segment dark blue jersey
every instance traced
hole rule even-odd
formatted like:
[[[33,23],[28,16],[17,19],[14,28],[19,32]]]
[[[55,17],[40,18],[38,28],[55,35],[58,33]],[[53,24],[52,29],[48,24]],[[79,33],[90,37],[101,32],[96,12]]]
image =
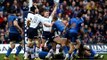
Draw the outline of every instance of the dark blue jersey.
[[[11,15],[8,16],[8,18],[9,30],[10,33],[14,33],[18,34],[19,33],[18,29],[14,26],[13,22],[16,20],[17,20],[17,16],[11,14]]]
[[[79,31],[81,27],[81,23],[85,22],[84,21],[84,19],[82,18],[72,18],[69,22],[69,26],[70,26],[72,27],[70,27],[69,31],[72,33],[73,32],[74,33],[78,33],[78,31]],[[75,24],[75,26],[73,26],[70,25]]]
[[[65,28],[65,26],[62,21],[57,20],[54,24],[55,25],[57,30],[61,32],[63,32],[63,31]]]

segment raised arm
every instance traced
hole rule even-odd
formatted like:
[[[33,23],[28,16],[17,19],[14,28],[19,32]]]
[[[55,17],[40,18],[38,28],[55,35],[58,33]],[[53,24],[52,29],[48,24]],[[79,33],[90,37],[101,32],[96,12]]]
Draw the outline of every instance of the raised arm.
[[[55,14],[58,4],[55,4],[54,10],[52,12],[50,16],[53,18],[53,17]]]
[[[54,16],[58,6],[60,0],[54,0],[55,5],[53,11],[50,16],[53,18],[53,16]]]

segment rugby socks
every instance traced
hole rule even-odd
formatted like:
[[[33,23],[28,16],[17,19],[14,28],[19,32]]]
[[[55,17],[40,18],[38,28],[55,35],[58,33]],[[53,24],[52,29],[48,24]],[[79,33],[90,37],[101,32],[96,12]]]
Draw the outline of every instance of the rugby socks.
[[[94,56],[96,53],[94,50],[90,49],[91,56]]]
[[[63,50],[66,55],[68,52],[67,46],[63,46]]]
[[[22,48],[23,47],[19,45],[16,49],[17,50],[15,55],[17,56],[20,52]]]
[[[46,47],[48,42],[47,40],[44,45],[44,47]]]
[[[68,59],[69,59],[70,56],[68,52],[69,51],[67,46],[63,46],[63,50],[65,55],[65,60]]]
[[[37,51],[35,53],[36,57],[39,57],[39,48],[37,46],[35,51]]]
[[[50,49],[50,50],[47,55],[46,57],[50,57],[53,53],[54,52],[53,49]]]
[[[77,52],[77,49],[74,50],[74,56]]]
[[[43,59],[45,58],[45,57],[48,53],[49,52],[42,51],[40,52],[39,53],[39,57]]]
[[[56,54],[58,54],[61,46],[59,45],[61,44],[57,44],[56,47]]]
[[[24,57],[24,59],[28,59],[28,54],[29,53],[25,52]]]
[[[7,49],[6,57],[8,57],[11,53],[13,49],[9,47],[8,51]]]
[[[42,43],[40,46],[40,49],[39,49],[41,53],[43,45]]]

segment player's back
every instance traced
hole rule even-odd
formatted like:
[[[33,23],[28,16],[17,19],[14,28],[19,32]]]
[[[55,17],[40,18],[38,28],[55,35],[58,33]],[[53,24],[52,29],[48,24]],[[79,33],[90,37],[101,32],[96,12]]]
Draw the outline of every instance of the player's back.
[[[16,20],[17,22],[17,16],[16,16],[12,14],[8,16],[8,20],[9,30],[10,33],[19,33],[17,27],[14,26],[14,21]]]
[[[70,32],[73,32],[78,33],[79,30],[81,26],[81,24],[83,21],[83,19],[79,18],[73,18],[69,21],[69,25],[72,26],[70,28]]]
[[[62,32],[64,30],[65,26],[62,21],[57,20],[55,23],[55,25],[58,31]]]
[[[70,22],[69,20],[69,27],[70,25],[69,29],[71,30],[69,30],[72,34],[72,32],[77,33],[78,33],[78,29],[77,25],[78,27],[78,22],[77,18],[71,18]]]
[[[36,14],[32,16],[33,18],[31,20],[30,27],[32,28],[36,28],[41,21],[42,17],[41,19],[41,15],[37,14]]]

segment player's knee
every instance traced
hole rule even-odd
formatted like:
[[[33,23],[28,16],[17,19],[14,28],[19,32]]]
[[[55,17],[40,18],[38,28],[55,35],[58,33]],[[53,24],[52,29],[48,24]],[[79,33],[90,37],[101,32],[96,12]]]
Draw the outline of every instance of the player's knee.
[[[62,47],[67,45],[63,42],[61,43]]]
[[[77,48],[79,48],[81,44],[80,40],[78,38],[76,41],[77,44]]]
[[[39,41],[37,39],[35,42],[37,47],[41,46],[40,45]]]
[[[90,56],[91,54],[89,51],[85,50],[84,53],[86,56]]]
[[[28,38],[28,43],[32,42],[32,39]]]
[[[90,50],[90,48],[85,45],[82,47],[87,50]]]
[[[28,42],[27,46],[31,47],[32,45],[33,47],[33,42]]]
[[[10,42],[10,46],[13,50],[15,47],[15,46],[14,42]]]
[[[79,39],[78,40],[77,38],[76,43],[80,45],[81,43]]]
[[[24,46],[24,40],[20,42],[19,41],[20,46]]]
[[[70,48],[69,53],[72,53],[74,51],[75,47],[73,44],[74,43],[71,43],[69,44]]]
[[[67,46],[68,45],[67,40],[63,39],[61,42],[62,47],[63,46]]]

